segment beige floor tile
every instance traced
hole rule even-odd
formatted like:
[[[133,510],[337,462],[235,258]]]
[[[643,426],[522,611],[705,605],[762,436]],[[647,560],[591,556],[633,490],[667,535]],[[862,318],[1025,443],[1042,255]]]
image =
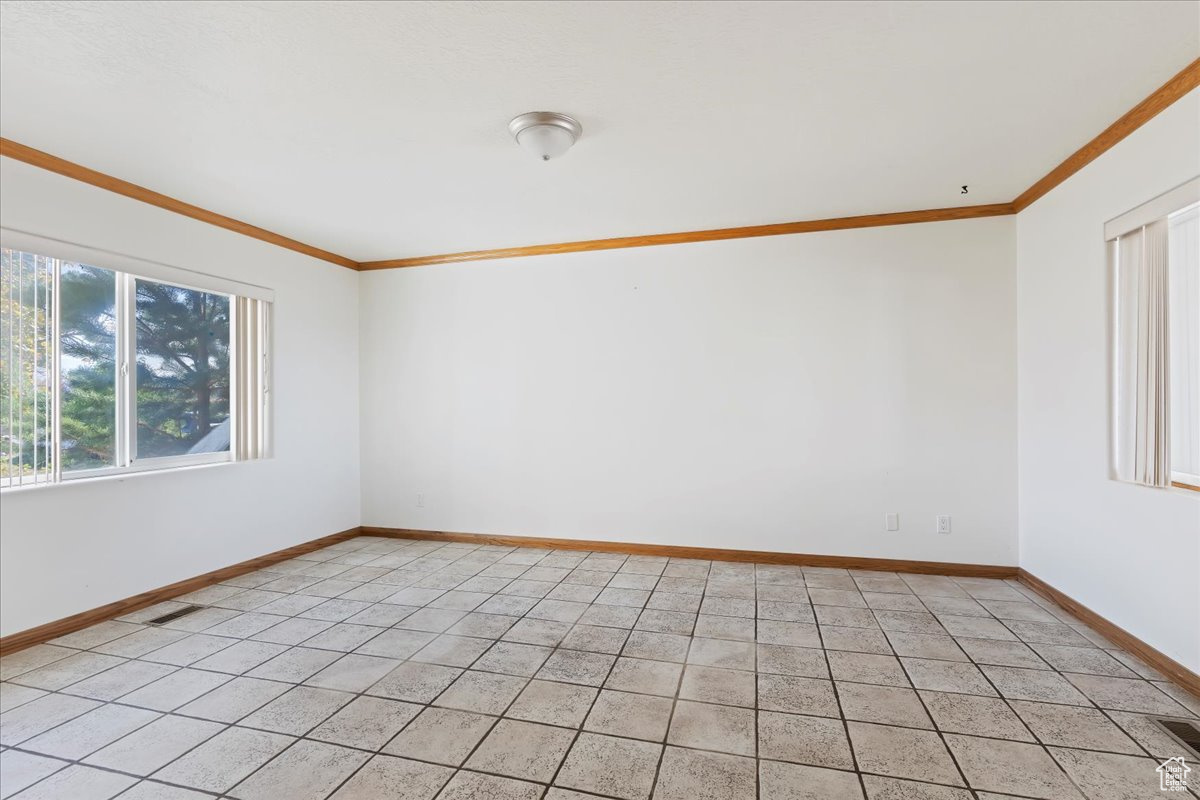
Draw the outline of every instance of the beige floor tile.
[[[1058,671],[1100,675],[1112,677],[1137,679],[1139,675],[1102,649],[1091,647],[1080,647],[1064,645],[1035,644],[1031,647],[1044,660]]]
[[[684,671],[678,694],[681,699],[748,707],[754,707],[756,699],[756,684],[755,673],[751,672],[693,665],[688,665]]]
[[[379,750],[389,741],[422,710],[421,705],[367,696],[360,696],[341,708],[324,722],[308,734],[310,738],[342,745],[374,751]]]
[[[901,661],[914,687],[918,689],[988,696],[996,696],[996,691],[976,666],[968,663],[931,660],[904,657]]]
[[[101,706],[22,743],[21,748],[44,755],[69,760],[79,760],[130,733],[152,722],[161,716],[156,712],[112,704]]]
[[[225,730],[155,773],[153,777],[167,782],[217,793],[226,792],[285,749],[295,740],[291,737],[275,733],[232,727]]]
[[[496,722],[494,717],[452,709],[429,707],[423,711],[383,748],[383,753],[453,766],[460,766]]]
[[[48,757],[9,749],[0,752],[0,797],[8,798],[25,788],[69,766],[68,762]]]
[[[307,679],[305,683],[312,686],[349,692],[363,692],[380,680],[401,663],[395,659],[352,653],[343,656],[338,660]]]
[[[523,689],[527,683],[526,678],[467,670],[434,701],[435,705],[486,714],[499,715],[503,713]]]
[[[1071,778],[1083,791],[1089,800],[1126,800],[1130,798],[1159,798],[1182,795],[1172,792],[1163,792],[1160,787],[1160,778],[1156,770],[1159,765],[1157,760],[1144,757],[1051,747],[1050,751],[1053,757],[1066,771]]]
[[[407,662],[399,665],[366,690],[367,694],[385,698],[420,703],[428,703],[432,701],[458,679],[463,672],[463,669]]]
[[[846,735],[844,723],[840,720],[763,711],[758,713],[758,745],[760,758],[842,769],[854,769],[854,762]]]
[[[600,653],[560,649],[551,654],[538,672],[537,677],[541,679],[599,687],[603,685],[616,660],[616,656]]]
[[[761,673],[775,673],[817,678],[829,678],[829,670],[825,650],[780,645],[758,644],[756,670]]]
[[[530,721],[576,728],[581,725],[598,693],[597,688],[538,680],[533,680],[528,684],[506,712],[508,717]]]
[[[555,780],[557,786],[628,800],[645,800],[649,797],[662,750],[661,745],[584,732],[575,741]]]
[[[175,671],[161,678],[119,698],[122,703],[159,711],[171,711],[209,692],[234,678],[230,675],[186,668]]]
[[[534,783],[463,770],[457,773],[438,796],[439,800],[516,800],[539,800],[545,787]]]
[[[704,752],[669,746],[665,751],[654,791],[655,800],[756,800],[757,764],[754,759],[721,753]]]
[[[836,687],[843,715],[846,719],[898,726],[932,729],[933,725],[917,693],[911,689],[899,687],[837,682]]]
[[[830,672],[834,680],[845,681],[891,686],[908,687],[910,683],[898,660],[895,656],[841,651],[831,651],[827,654]]]
[[[353,699],[353,694],[314,687],[298,686],[281,695],[241,720],[240,724],[245,727],[260,729],[295,736],[303,736]]]
[[[622,656],[651,660],[681,663],[686,660],[691,640],[688,636],[641,631],[631,631],[622,651]]]
[[[1189,711],[1150,682],[1139,679],[1134,680],[1093,675],[1067,674],[1064,678],[1089,699],[1101,708],[1142,713],[1159,714],[1171,716],[1187,716]]]
[[[177,671],[177,668],[171,665],[148,663],[143,661],[128,661],[113,668],[97,674],[67,687],[62,693],[99,700],[108,701],[114,700]]]
[[[465,768],[548,784],[574,740],[574,732],[567,729],[517,720],[505,719],[499,721],[466,762]]]
[[[961,637],[956,640],[958,645],[977,663],[991,665],[1045,670],[1051,668],[1029,646],[1021,642]]]
[[[747,756],[755,756],[756,716],[753,709],[709,704],[682,700],[676,702],[667,738],[668,744]]]
[[[787,675],[758,674],[758,704],[761,709],[783,712],[834,717],[840,716],[832,681]]]
[[[331,800],[378,800],[383,797],[392,800],[432,800],[453,775],[454,769],[385,755],[375,755],[339,789],[331,796]]]
[[[1065,774],[1041,746],[1032,744],[951,734],[946,734],[946,741],[973,789],[1006,793],[1043,800],[1076,800],[1082,797]]]
[[[822,647],[822,633],[816,624],[807,622],[778,621],[763,619],[758,621],[756,638],[759,643],[803,647]],[[859,628],[841,628],[845,631],[852,632],[853,637],[883,636],[879,631]],[[849,647],[845,649],[859,649]]]
[[[559,645],[564,648],[613,655],[619,654],[624,646],[631,631],[619,628],[583,625],[575,625]]]
[[[863,782],[866,788],[868,800],[973,800],[973,795],[969,790],[929,783],[874,775],[863,775]]]
[[[323,800],[369,758],[369,754],[362,751],[319,742],[299,741],[243,781],[230,791],[229,796],[241,800],[273,800],[284,797],[290,800]]]
[[[583,725],[584,730],[600,733],[659,742],[664,742],[674,703],[670,698],[657,697],[602,689]]]
[[[1010,705],[1043,744],[1130,754],[1143,755],[1141,748],[1099,710],[1088,708],[1013,700]]]
[[[1052,671],[993,666],[983,666],[982,670],[1005,698],[1085,706],[1091,705],[1087,698],[1081,693],[1063,676]]]
[[[771,761],[759,761],[760,797],[775,800],[863,800],[863,793],[856,773]]]
[[[923,731],[850,721],[847,725],[858,768],[862,771],[893,777],[921,780],[952,785],[962,785],[962,779],[939,735],[931,731]]]
[[[755,662],[755,648],[753,643],[739,641],[718,639],[694,638],[691,643],[686,663],[733,669],[753,670]]]
[[[683,667],[677,663],[620,657],[615,662],[602,684],[609,689],[673,697],[677,692]]]
[[[885,635],[897,655],[918,658],[967,662],[969,659],[953,638],[947,635],[932,635],[891,631],[886,631]]]
[[[886,636],[882,630],[828,625],[821,625],[820,630],[820,643],[805,644],[804,646],[824,646],[827,651],[847,651],[882,654],[892,654],[892,649]]]
[[[226,726],[217,723],[167,715],[111,744],[86,758],[84,763],[144,776],[149,775],[203,742],[224,730]]]
[[[949,693],[921,691],[920,695],[924,702],[938,729],[947,732],[969,734],[1031,742],[1035,740],[1027,728],[1004,700],[997,698]]]
[[[82,765],[72,765],[34,784],[19,795],[20,800],[63,800],[68,797],[72,800],[109,800],[138,781],[135,778]]]

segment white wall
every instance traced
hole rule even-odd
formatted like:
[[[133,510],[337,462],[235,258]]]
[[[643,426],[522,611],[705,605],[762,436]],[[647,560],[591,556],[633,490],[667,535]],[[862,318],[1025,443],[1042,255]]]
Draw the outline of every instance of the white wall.
[[[361,274],[361,342],[364,524],[424,529],[1016,565],[1015,317],[1014,219],[989,219],[554,256]],[[935,514],[953,515],[953,534],[935,534]],[[900,512],[901,531],[884,532],[884,513]]]
[[[1020,566],[1192,669],[1200,672],[1200,496],[1180,490],[1153,490],[1108,479],[1108,277],[1102,229],[1104,222],[1200,173],[1200,93],[1195,90],[1018,216],[1019,444]]]
[[[358,525],[359,485],[357,273],[207,225],[7,159],[0,159],[0,221],[4,226],[163,263],[275,288],[274,411],[275,458],[268,460],[4,493],[0,516],[0,631],[6,635],[227,565]]]
[[[5,493],[0,518],[0,633],[13,632],[360,523],[427,529],[1000,564],[1017,564],[1018,498],[1020,565],[1194,670],[1200,665],[1200,496],[1113,483],[1107,476],[1107,290],[1102,223],[1200,172],[1200,93],[1194,92],[1017,217],[592,253],[359,274],[201,224],[10,160],[0,158],[0,223],[9,227],[273,287],[276,291],[276,457],[267,461]],[[954,516],[951,536],[932,533],[939,512]],[[900,532],[882,530],[887,511],[901,513]]]

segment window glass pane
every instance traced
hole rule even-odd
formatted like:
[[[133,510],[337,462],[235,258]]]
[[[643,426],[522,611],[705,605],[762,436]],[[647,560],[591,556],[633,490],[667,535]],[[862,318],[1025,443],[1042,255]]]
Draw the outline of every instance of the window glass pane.
[[[229,390],[230,296],[193,290],[145,280],[136,280],[137,415],[137,455],[138,459],[228,451],[230,446],[229,425]]]
[[[52,357],[51,301],[54,261],[45,257],[10,249],[0,251],[0,486],[11,486],[38,482],[50,479],[53,454],[51,422],[53,376],[49,368]]]
[[[61,458],[64,471],[115,466],[116,420],[116,275],[111,270],[65,262],[60,267],[61,407]]]

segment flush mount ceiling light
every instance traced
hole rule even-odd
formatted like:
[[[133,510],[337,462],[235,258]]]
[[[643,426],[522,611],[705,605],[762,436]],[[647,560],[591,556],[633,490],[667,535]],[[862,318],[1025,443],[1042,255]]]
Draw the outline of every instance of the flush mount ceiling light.
[[[581,135],[582,128],[579,122],[570,116],[554,112],[528,112],[515,117],[509,124],[509,130],[520,146],[544,161],[563,155],[576,141]]]

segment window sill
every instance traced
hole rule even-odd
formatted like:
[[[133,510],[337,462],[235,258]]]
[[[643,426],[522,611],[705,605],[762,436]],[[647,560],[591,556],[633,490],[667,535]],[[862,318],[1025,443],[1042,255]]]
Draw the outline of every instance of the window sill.
[[[74,486],[89,486],[103,483],[122,482],[127,480],[144,478],[159,475],[171,475],[186,472],[224,468],[251,463],[257,461],[270,460],[265,458],[239,461],[229,460],[209,463],[184,465],[107,474],[90,477],[73,478],[52,482],[0,488],[0,493],[6,495],[51,489],[61,489]]]

